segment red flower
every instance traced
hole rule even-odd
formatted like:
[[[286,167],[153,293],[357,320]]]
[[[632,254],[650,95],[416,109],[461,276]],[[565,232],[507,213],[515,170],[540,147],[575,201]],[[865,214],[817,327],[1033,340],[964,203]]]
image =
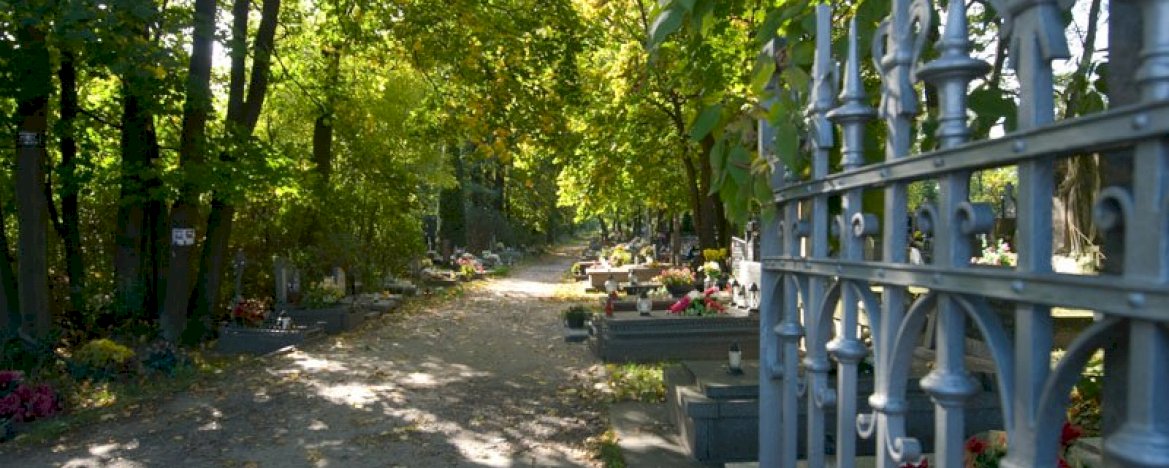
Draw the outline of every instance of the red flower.
[[[965,444],[965,448],[966,452],[976,455],[982,454],[988,447],[986,442],[977,437],[970,437]]]
[[[689,296],[683,296],[681,299],[669,307],[669,311],[675,314],[679,314],[683,311],[689,306],[691,301]]]
[[[1071,468],[1071,467],[1061,456],[1058,460],[1058,464],[1057,468]]]
[[[1083,435],[1083,429],[1078,426],[1074,425],[1066,421],[1065,422],[1061,430],[1060,442],[1061,446],[1065,448],[1069,446],[1077,439]]]
[[[910,462],[902,464],[900,468],[929,468],[929,463],[927,458],[922,458],[920,462],[916,464]]]

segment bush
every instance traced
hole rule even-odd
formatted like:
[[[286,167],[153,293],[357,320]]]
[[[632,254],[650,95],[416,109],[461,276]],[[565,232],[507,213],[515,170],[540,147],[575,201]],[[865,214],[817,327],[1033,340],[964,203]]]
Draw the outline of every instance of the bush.
[[[75,352],[69,364],[70,370],[74,377],[80,379],[107,380],[133,373],[135,352],[131,349],[108,339],[96,339],[87,343]]]
[[[189,364],[189,360],[185,354],[174,345],[164,340],[159,340],[149,345],[138,354],[140,363],[143,370],[148,373],[163,374],[173,377],[179,368]]]
[[[331,306],[337,304],[344,296],[344,292],[340,286],[335,285],[328,283],[312,283],[305,291],[302,297],[301,304],[308,308],[321,308]]]
[[[56,361],[56,356],[48,345],[40,344],[29,344],[14,336],[5,338],[0,334],[0,369],[12,369],[19,370],[29,373],[34,373],[39,370],[52,366]]]

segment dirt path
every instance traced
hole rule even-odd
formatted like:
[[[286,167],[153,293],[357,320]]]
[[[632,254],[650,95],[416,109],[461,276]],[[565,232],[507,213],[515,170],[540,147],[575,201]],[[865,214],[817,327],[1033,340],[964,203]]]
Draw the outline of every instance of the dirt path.
[[[330,338],[290,354],[265,358],[260,365],[243,368],[204,388],[198,388],[75,431],[49,446],[27,448],[17,453],[0,453],[0,466],[22,467],[43,466],[224,466],[435,467],[594,466],[584,448],[585,439],[602,431],[600,409],[576,396],[594,362],[583,346],[562,341],[558,303],[548,300],[571,260],[561,253],[513,270],[510,277],[486,282],[457,297],[409,315],[392,314],[347,335]]]

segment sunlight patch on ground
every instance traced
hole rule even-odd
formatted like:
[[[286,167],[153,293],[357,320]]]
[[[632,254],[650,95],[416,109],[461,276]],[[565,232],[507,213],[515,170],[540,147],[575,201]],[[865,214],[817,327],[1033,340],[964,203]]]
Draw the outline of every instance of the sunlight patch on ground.
[[[94,445],[89,448],[89,454],[100,457],[109,457],[116,450],[135,450],[139,448],[139,442],[136,438],[126,443],[114,443]]]
[[[505,453],[510,451],[508,441],[503,437],[494,433],[480,434],[463,430],[448,439],[467,460],[488,466],[501,467],[512,467],[512,458]]]
[[[503,296],[510,297],[514,296],[529,297],[551,297],[554,289],[549,283],[512,278],[501,278],[490,283],[484,290],[496,296]]]
[[[294,360],[296,365],[307,371],[347,371],[348,367],[336,362],[311,356],[303,351],[298,350],[287,355]]]
[[[371,386],[366,384],[356,383],[346,383],[348,384],[326,385],[318,385],[318,389],[317,393],[322,397],[334,403],[350,406],[359,406],[371,403],[378,400],[378,392],[392,390],[392,387],[386,386]]]

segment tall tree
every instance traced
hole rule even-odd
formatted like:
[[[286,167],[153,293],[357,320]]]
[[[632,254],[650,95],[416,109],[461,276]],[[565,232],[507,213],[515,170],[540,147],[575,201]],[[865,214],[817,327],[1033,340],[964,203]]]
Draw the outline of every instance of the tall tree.
[[[52,317],[48,283],[47,246],[48,213],[44,187],[46,177],[45,162],[47,155],[45,147],[52,81],[50,55],[46,40],[47,25],[39,2],[28,2],[20,13],[16,35],[19,45],[14,62],[16,67],[18,129],[15,173],[19,236],[19,294],[23,328],[37,338],[46,338],[50,331]]]
[[[215,30],[216,0],[195,0],[192,45],[186,85],[186,99],[183,112],[179,151],[180,165],[184,173],[179,195],[172,208],[170,215],[170,226],[172,230],[195,229],[198,214],[199,198],[202,192],[196,180],[197,174],[205,170],[207,146],[207,122],[212,109],[210,82],[212,62],[212,52]],[[172,242],[170,256],[165,278],[165,294],[160,313],[160,324],[164,337],[172,341],[178,340],[187,325],[189,299],[192,292],[194,245]]]
[[[60,87],[59,127],[62,131],[59,140],[60,163],[58,168],[60,172],[62,181],[60,216],[50,213],[53,226],[64,242],[66,268],[69,281],[69,294],[72,312],[76,315],[86,308],[86,301],[84,296],[85,284],[85,266],[81,242],[78,167],[78,149],[75,135],[78,129],[77,121],[79,114],[79,108],[77,90],[77,70],[74,52],[64,49],[61,54],[61,62],[57,74]],[[55,211],[51,196],[47,200],[49,211]]]
[[[260,22],[253,45],[253,55],[250,82],[245,89],[248,22],[250,0],[235,0],[233,5],[232,48],[228,109],[226,118],[229,137],[234,143],[235,152],[243,153],[250,143],[267,93],[270,62],[281,0],[264,0]],[[217,190],[213,196],[207,224],[207,237],[200,261],[200,275],[192,298],[191,315],[200,326],[207,330],[213,310],[218,301],[224,273],[236,204],[242,194],[227,194],[228,190]],[[220,157],[225,163],[232,164],[247,155],[225,152]],[[193,338],[203,338],[197,329],[188,334]]]

